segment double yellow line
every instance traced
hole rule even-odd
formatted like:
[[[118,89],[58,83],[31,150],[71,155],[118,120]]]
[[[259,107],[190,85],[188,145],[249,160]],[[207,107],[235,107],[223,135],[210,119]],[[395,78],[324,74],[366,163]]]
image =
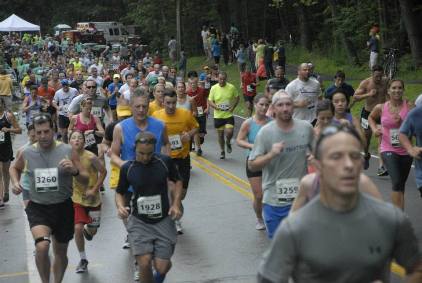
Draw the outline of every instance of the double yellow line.
[[[252,200],[253,198],[249,182],[248,182],[229,172],[221,168],[215,164],[204,158],[200,157],[195,154],[191,154],[191,160],[192,164],[202,170],[210,176],[216,179],[228,187],[236,191],[246,197]],[[406,273],[403,267],[392,261],[391,266],[391,272],[402,278],[405,278]]]

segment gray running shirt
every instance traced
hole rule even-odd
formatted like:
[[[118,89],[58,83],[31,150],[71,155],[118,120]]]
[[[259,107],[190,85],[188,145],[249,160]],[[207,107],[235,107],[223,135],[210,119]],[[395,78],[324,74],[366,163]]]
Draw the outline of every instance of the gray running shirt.
[[[72,152],[70,145],[57,142],[54,149],[47,151],[38,148],[38,144],[37,143],[31,146],[27,146],[23,151],[23,156],[25,163],[24,173],[28,176],[30,185],[29,198],[33,202],[41,204],[54,204],[63,202],[71,197],[73,192],[72,181],[73,183],[73,176],[57,166],[62,159],[70,159]]]
[[[93,99],[93,103],[92,107],[91,114],[97,117],[101,120],[103,120],[104,116],[104,109],[108,109],[108,105],[107,98],[101,95],[96,95]],[[80,104],[84,98],[88,97],[88,95],[84,94],[85,95],[80,95],[74,98],[70,104],[68,108],[69,112],[73,114],[78,114],[82,111],[81,110]]]
[[[360,193],[357,205],[352,211],[344,213],[338,213],[324,206],[321,202],[319,195],[304,207],[284,220],[276,233],[269,249],[264,255],[264,259],[259,268],[259,274],[272,282],[287,283],[290,276],[293,278],[295,283],[319,283],[336,282],[359,283],[380,280],[385,283],[389,281],[389,269],[391,260],[394,259],[407,270],[411,270],[414,265],[422,259],[415,234],[408,218],[397,208],[391,204],[377,200],[365,194]]]
[[[258,156],[262,156],[271,151],[273,143],[284,141],[285,145],[284,149],[279,156],[272,159],[262,170],[263,203],[279,207],[291,205],[297,193],[300,179],[307,174],[307,152],[311,147],[313,139],[313,129],[311,124],[302,120],[293,119],[294,124],[292,129],[286,132],[280,129],[275,121],[270,122],[261,128],[257,135],[253,148],[249,156],[249,160],[255,160]]]

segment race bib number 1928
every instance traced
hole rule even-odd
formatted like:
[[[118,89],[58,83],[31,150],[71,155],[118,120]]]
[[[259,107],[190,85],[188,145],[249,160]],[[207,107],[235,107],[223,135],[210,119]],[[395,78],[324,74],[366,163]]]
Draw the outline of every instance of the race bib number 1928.
[[[137,202],[138,214],[147,216],[149,218],[161,218],[162,216],[162,208],[161,197],[160,195],[157,195],[153,196],[148,196],[138,197]]]

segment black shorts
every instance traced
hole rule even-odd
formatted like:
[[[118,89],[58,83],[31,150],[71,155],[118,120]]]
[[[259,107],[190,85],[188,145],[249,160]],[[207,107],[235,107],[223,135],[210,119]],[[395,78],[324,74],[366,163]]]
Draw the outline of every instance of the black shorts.
[[[246,160],[246,174],[248,178],[261,177],[262,175],[262,171],[258,171],[256,172],[249,170],[248,165],[248,157]]]
[[[187,189],[189,184],[190,176],[191,164],[190,157],[189,155],[185,158],[174,158],[173,161],[174,161],[182,179],[184,189]]]
[[[69,127],[70,121],[68,117],[61,115],[59,115],[58,120],[58,125],[60,129],[64,129],[65,128],[67,129]]]
[[[405,188],[405,184],[407,180],[411,167],[413,160],[412,156],[406,155],[399,155],[393,152],[382,152],[381,155],[382,159],[391,179],[392,185],[392,190],[395,192],[404,192]]]
[[[55,113],[56,114],[57,111],[56,108],[55,108],[52,106],[48,106],[47,109],[47,113],[49,113],[52,117]]]
[[[231,125],[234,126],[234,116],[227,118],[214,118],[214,127],[217,128],[217,129],[227,125]]]
[[[369,130],[370,132],[371,128],[369,126],[368,118],[371,112],[366,110],[363,106],[360,117],[361,127],[365,130]]]
[[[244,101],[247,102],[251,103],[253,106],[253,101],[255,96],[249,96],[244,94],[243,97],[244,97]]]
[[[206,134],[207,133],[206,128],[206,124],[207,118],[204,114],[203,116],[200,116],[196,117],[196,119],[199,125],[199,133],[204,134]]]
[[[116,110],[117,106],[118,105],[109,105],[109,108],[112,110]]]
[[[30,201],[25,209],[30,227],[31,228],[40,225],[44,225],[50,228],[57,242],[62,243],[67,243],[73,238],[74,230],[74,210],[72,201],[73,200],[69,199],[61,203],[46,205],[40,204]]]

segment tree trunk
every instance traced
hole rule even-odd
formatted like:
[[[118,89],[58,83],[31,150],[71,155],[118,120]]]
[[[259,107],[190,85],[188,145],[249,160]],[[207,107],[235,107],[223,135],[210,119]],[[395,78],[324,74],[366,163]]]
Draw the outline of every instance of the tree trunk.
[[[409,42],[414,63],[416,68],[422,67],[422,33],[419,27],[419,23],[417,19],[417,15],[413,9],[416,5],[415,1],[409,0],[400,0],[400,4],[402,17],[406,28]]]
[[[306,14],[306,8],[303,4],[298,4],[296,10],[297,12],[297,16],[299,24],[300,42],[302,47],[306,48],[308,51],[312,51],[312,44],[310,32],[307,15]]]

